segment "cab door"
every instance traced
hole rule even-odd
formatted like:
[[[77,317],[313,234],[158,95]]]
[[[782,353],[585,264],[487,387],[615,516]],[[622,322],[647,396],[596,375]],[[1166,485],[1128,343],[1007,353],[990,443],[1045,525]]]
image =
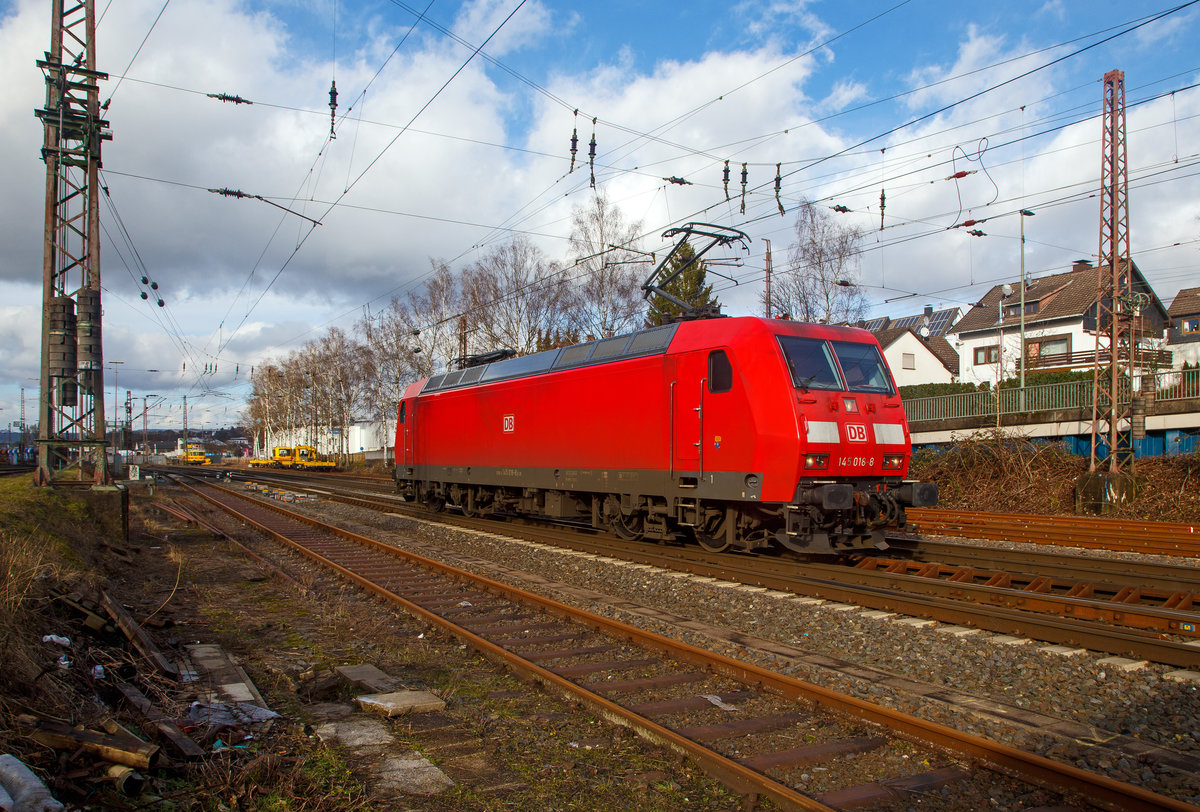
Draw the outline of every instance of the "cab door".
[[[408,400],[404,400],[400,402],[397,421],[397,440],[400,462],[406,466],[413,466],[413,452],[416,411],[416,398]]]
[[[694,478],[703,471],[703,446],[704,392],[706,384],[706,354],[702,351],[672,357],[669,362],[668,373],[671,422],[671,465],[673,478],[682,475]]]

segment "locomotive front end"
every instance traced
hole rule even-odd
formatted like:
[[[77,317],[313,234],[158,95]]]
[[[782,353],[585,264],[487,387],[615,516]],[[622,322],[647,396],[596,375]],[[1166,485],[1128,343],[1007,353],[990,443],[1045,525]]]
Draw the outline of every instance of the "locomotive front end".
[[[777,538],[782,545],[797,552],[833,554],[860,549],[886,548],[885,531],[905,526],[905,508],[934,506],[937,501],[937,484],[906,480],[911,452],[911,441],[901,401],[877,342],[869,332],[854,329],[797,325],[797,330],[776,336],[793,390],[800,451],[796,464],[794,497],[785,510],[785,525]]]

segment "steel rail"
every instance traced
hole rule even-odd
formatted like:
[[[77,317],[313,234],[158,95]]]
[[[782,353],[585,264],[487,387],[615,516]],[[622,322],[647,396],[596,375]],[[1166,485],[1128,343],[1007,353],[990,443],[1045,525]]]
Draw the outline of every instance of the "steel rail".
[[[1028,571],[1060,578],[1117,583],[1128,582],[1130,574],[1135,574],[1144,583],[1153,584],[1165,590],[1200,592],[1200,568],[1190,564],[1165,564],[1147,560],[1131,560],[1127,558],[1100,558],[1083,554],[1065,556],[1060,552],[1023,548],[999,548],[923,538],[889,537],[887,555],[895,552],[904,554],[909,560],[962,564],[1008,570],[1018,565]]]
[[[1177,523],[1104,519],[1096,517],[1072,517],[1041,515],[1025,515],[918,508],[906,510],[912,532],[1027,543],[1047,544],[1186,557],[1200,557],[1200,525]]]
[[[636,562],[826,599],[973,627],[998,633],[1024,636],[1050,643],[1073,645],[1120,655],[1130,655],[1182,668],[1200,667],[1200,647],[1164,638],[1165,633],[1200,637],[1200,613],[978,584],[936,580],[922,576],[866,570],[846,566],[729,555],[713,556],[693,547],[665,548],[650,544],[643,545],[538,528],[534,531],[505,521],[501,532],[540,541],[552,536],[555,543],[588,552],[598,552]],[[370,509],[403,512],[428,520],[432,515],[394,497],[377,493],[354,496],[293,482],[293,490],[316,492],[340,502]],[[498,530],[496,521],[439,515],[440,522],[492,532]],[[1103,622],[1120,623],[1121,627],[1099,625]]]
[[[791,700],[802,700],[886,727],[937,747],[976,759],[1001,771],[1059,793],[1076,794],[1097,805],[1114,810],[1193,810],[1194,806],[1138,787],[877,705],[651,632],[544,597],[319,521],[276,505],[210,484],[224,495],[253,503],[296,521],[542,610],[584,624],[618,638],[748,684],[752,684]],[[505,649],[327,559],[204,492],[185,486],[200,496],[270,536],[331,567],[373,593],[395,603],[469,643],[490,658],[503,663],[532,680],[553,687],[588,705],[603,717],[636,730],[647,739],[695,758],[706,770],[736,791],[761,793],[787,809],[830,810],[827,806],[674,732]]]
[[[786,809],[799,809],[814,812],[835,812],[834,808],[826,805],[623,707],[616,703],[516,654],[377,584],[368,578],[321,555],[229,505],[185,484],[194,493],[262,532],[336,571],[366,590],[398,606],[462,640],[486,657],[508,667],[528,680],[544,685],[585,704],[603,718],[634,730],[647,740],[692,758],[708,773],[738,792],[763,794]],[[250,500],[296,521],[490,591],[567,618],[631,639],[625,631],[634,627],[614,626],[606,619],[466,571],[315,520],[273,504]],[[210,487],[240,499],[248,497],[210,483]]]

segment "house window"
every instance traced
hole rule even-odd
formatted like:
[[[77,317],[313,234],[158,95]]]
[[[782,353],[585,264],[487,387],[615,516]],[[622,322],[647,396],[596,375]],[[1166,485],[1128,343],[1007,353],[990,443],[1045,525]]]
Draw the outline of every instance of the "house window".
[[[1022,310],[1021,303],[1005,306],[1005,317],[1020,317]],[[1024,311],[1025,315],[1032,315],[1037,313],[1038,309],[1038,301],[1034,300],[1032,301],[1027,301],[1024,306]]]
[[[902,353],[902,369],[909,370],[916,370],[915,354],[913,353]]]
[[[1067,355],[1071,353],[1070,336],[1063,335],[1049,338],[1034,339],[1026,341],[1026,354],[1029,359],[1037,359],[1042,356],[1055,355]]]
[[[974,365],[982,365],[998,363],[999,359],[999,349],[998,345],[985,346],[974,348]]]
[[[1040,342],[1040,354],[1045,355],[1066,354],[1070,352],[1070,342],[1068,337],[1064,337]]]
[[[1183,334],[1191,334],[1200,333],[1200,317],[1190,317],[1182,319],[1181,328]]]

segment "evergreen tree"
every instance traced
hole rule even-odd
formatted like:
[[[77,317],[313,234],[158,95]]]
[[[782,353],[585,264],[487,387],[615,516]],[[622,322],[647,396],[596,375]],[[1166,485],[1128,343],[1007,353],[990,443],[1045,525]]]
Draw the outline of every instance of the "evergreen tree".
[[[700,260],[692,263],[670,282],[662,286],[665,291],[696,308],[719,310],[721,304],[712,297],[713,289],[711,284],[706,284],[706,267],[704,261]],[[681,315],[682,310],[677,304],[661,297],[652,297],[646,317],[646,326],[657,326],[673,322]],[[689,243],[683,243],[664,270],[663,276],[669,276],[691,261],[695,254],[694,250]]]

